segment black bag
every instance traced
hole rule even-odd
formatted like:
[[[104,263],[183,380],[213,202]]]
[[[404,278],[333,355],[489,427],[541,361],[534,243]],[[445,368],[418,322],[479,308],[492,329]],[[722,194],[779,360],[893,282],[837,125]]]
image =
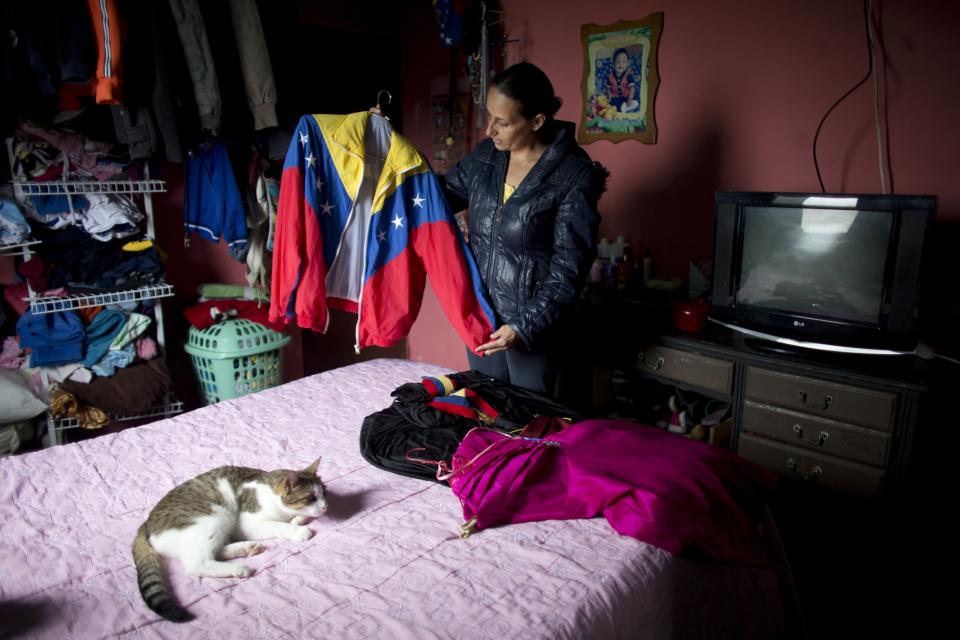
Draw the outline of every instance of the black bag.
[[[359,441],[362,456],[374,466],[405,476],[437,481],[437,467],[413,460],[407,457],[449,464],[461,441],[472,428],[481,425],[507,433],[520,430],[538,415],[567,418],[574,422],[582,420],[584,416],[546,396],[490,378],[474,370],[449,375],[456,387],[470,389],[497,411],[498,415],[488,423],[444,411],[429,405],[435,396],[421,383],[405,383],[391,393],[395,400],[391,406],[366,417],[361,427]]]

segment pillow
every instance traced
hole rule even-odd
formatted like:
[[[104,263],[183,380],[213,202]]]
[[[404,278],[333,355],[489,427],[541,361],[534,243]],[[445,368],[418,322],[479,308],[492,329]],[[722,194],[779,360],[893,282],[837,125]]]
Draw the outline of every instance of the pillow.
[[[46,411],[47,407],[29,388],[23,377],[18,371],[0,368],[0,423],[4,424],[34,417]]]

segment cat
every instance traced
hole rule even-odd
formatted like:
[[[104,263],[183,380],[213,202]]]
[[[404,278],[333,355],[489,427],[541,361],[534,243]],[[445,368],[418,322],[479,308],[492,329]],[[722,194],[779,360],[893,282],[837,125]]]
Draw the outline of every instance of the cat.
[[[303,523],[326,512],[325,488],[317,473],[319,458],[302,471],[281,469],[268,472],[257,469],[229,466],[213,469],[180,484],[160,499],[138,531],[132,548],[140,593],[148,607],[165,619],[176,622],[185,622],[195,618],[177,602],[168,585],[160,557],[179,559],[188,575],[209,577],[249,577],[253,571],[246,565],[219,561],[256,555],[265,549],[257,540],[281,537],[304,542],[314,534]]]

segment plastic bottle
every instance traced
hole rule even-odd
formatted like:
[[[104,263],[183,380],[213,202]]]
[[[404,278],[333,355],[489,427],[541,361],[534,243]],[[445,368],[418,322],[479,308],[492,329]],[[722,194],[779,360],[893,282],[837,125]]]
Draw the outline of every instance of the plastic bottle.
[[[588,283],[594,284],[598,284],[602,282],[603,272],[603,265],[601,260],[597,257],[594,261],[589,272],[588,279]]]
[[[593,263],[589,272],[586,287],[584,293],[584,299],[594,303],[598,299],[602,285],[604,268],[603,267],[605,261],[596,258]]]
[[[611,261],[618,262],[620,258],[622,258],[624,254],[624,250],[627,245],[623,235],[621,235],[616,237],[615,242],[611,246]]]
[[[622,236],[619,236],[615,242],[610,245],[609,254],[609,259],[606,264],[605,280],[604,284],[606,289],[611,290],[615,290],[619,288],[619,270],[623,260],[623,255],[621,252],[622,244]]]
[[[630,250],[629,243],[624,248],[623,258],[618,266],[617,277],[617,289],[622,290],[628,290],[631,286],[633,266],[633,261]]]
[[[609,260],[610,258],[611,245],[606,237],[603,238],[602,237],[598,246],[598,258],[602,260]]]

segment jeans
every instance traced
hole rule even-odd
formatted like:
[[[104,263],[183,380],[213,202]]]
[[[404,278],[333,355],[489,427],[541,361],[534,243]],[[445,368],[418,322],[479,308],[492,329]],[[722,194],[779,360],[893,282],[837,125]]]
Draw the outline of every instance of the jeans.
[[[481,358],[468,349],[467,353],[470,367],[486,375],[505,382],[540,393],[549,397],[553,397],[560,364],[556,355],[542,351],[529,351],[520,346],[492,355],[488,355]]]

